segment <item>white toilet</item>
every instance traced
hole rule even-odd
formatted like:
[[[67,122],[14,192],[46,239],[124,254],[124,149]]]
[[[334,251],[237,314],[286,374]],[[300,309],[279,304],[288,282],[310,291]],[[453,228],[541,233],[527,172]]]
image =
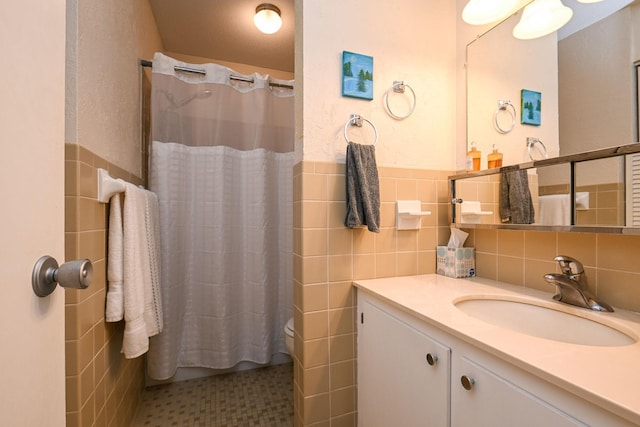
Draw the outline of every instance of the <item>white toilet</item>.
[[[294,355],[294,319],[290,318],[286,323],[284,328],[285,338],[285,343],[287,350],[289,354],[293,359]]]

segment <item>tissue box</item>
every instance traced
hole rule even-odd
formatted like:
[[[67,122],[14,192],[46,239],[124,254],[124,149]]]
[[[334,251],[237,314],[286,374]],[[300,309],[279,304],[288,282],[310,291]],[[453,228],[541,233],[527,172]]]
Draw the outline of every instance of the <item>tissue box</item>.
[[[460,248],[456,248],[444,246],[437,246],[437,274],[455,278],[471,277],[475,276],[475,249],[466,247]]]

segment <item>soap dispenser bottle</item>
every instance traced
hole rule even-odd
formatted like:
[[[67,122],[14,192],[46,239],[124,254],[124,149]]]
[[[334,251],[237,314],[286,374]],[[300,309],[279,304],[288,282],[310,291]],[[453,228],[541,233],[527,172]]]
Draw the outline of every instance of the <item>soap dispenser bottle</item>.
[[[466,161],[466,168],[468,172],[476,171],[480,171],[481,159],[481,152],[476,149],[475,142],[471,142],[471,149],[467,152]]]
[[[492,153],[489,154],[487,158],[488,164],[488,168],[490,169],[494,168],[498,168],[502,166],[503,154],[499,152],[498,151],[494,144]]]

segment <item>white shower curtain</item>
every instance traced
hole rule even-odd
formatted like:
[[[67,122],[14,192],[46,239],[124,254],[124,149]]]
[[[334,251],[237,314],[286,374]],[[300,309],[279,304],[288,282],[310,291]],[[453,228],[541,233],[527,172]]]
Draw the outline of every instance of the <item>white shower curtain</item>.
[[[227,68],[214,64],[184,64],[158,53],[153,59],[152,100],[152,141],[149,173],[150,189],[158,194],[160,209],[162,260],[161,286],[165,319],[163,332],[152,339],[148,356],[148,375],[155,379],[167,379],[174,375],[177,367],[229,368],[241,361],[268,363],[276,352],[286,352],[282,327],[292,315],[292,240],[294,115],[292,90],[270,86],[267,78],[256,74],[248,76],[254,83],[242,82],[228,77],[240,75]],[[173,71],[175,65],[206,70],[206,75]],[[292,85],[292,81],[278,83]]]

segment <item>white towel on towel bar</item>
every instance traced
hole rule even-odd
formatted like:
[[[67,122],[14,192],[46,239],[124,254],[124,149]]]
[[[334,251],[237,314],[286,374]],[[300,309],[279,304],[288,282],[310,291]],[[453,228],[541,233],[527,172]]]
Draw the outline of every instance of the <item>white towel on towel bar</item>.
[[[558,194],[556,195],[547,195],[539,196],[539,225],[571,225],[570,194]]]
[[[108,237],[107,277],[108,283],[107,299],[106,303],[105,318],[107,322],[117,322],[124,318],[123,270],[123,233],[122,218],[121,197],[119,193],[111,197],[110,202],[109,228]]]
[[[149,347],[149,337],[156,335],[162,331],[163,321],[159,282],[160,265],[158,207],[157,195],[127,182],[125,189],[124,206],[122,210],[122,268],[123,312],[125,323],[122,351],[126,358],[135,358],[147,352]],[[108,252],[116,259],[110,259],[115,265],[116,275],[118,266],[117,233],[116,231],[116,248]],[[114,309],[112,314],[116,314],[117,294],[113,298]],[[111,215],[117,215],[116,209]],[[109,295],[106,300],[109,304]]]

